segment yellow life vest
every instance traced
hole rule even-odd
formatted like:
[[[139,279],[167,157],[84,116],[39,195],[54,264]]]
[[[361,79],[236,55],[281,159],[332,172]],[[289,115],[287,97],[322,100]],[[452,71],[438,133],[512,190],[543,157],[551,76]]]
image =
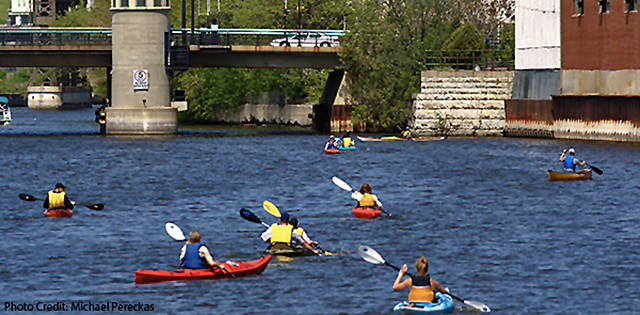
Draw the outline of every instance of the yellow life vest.
[[[349,137],[344,137],[343,140],[343,146],[346,147],[350,147],[351,145],[351,138]]]
[[[359,206],[362,207],[374,207],[375,205],[375,201],[372,194],[366,193],[362,196],[362,197],[359,202]]]
[[[407,301],[412,302],[432,302],[434,298],[434,294],[433,289],[429,286],[411,286]]]
[[[291,235],[293,230],[293,226],[292,225],[288,225],[284,226],[277,224],[273,224],[271,227],[271,237],[270,242],[272,245],[278,243],[285,243],[290,245],[291,243]]]
[[[49,201],[49,207],[50,209],[55,208],[65,208],[65,201],[64,203],[65,197],[65,192],[62,192],[58,193],[54,191],[49,191],[48,195]]]
[[[297,233],[302,237],[304,232],[302,228],[300,227],[297,228],[292,231],[298,232]]]

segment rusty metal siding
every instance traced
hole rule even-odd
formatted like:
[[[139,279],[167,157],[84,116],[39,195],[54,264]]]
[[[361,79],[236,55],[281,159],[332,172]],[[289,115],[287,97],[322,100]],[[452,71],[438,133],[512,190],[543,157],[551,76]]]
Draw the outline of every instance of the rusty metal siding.
[[[631,122],[637,129],[640,125],[640,96],[604,96],[600,95],[596,96],[582,95],[559,95],[553,97],[553,112],[554,120],[577,120],[585,122],[611,121],[620,122]]]
[[[553,105],[553,100],[541,100],[519,99],[511,99],[509,100],[505,100],[505,107],[506,111],[505,116],[507,122],[512,121],[528,121],[553,125],[553,117],[552,113]]]
[[[584,15],[574,15],[574,0],[561,0],[561,57],[562,69],[604,70],[640,69],[640,17],[637,11],[625,13],[625,2],[621,0],[610,1],[610,12],[603,14],[599,14],[598,1],[590,1],[584,0]]]
[[[331,108],[331,132],[337,133],[340,132],[352,131],[351,126],[350,128],[352,115],[351,112],[351,105],[333,105]]]

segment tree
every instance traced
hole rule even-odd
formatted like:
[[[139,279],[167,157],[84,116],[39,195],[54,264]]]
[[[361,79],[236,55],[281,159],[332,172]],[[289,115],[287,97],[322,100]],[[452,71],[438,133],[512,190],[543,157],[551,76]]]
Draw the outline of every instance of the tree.
[[[478,63],[478,59],[483,54],[482,49],[484,48],[483,39],[477,28],[472,24],[468,23],[461,26],[453,32],[449,38],[444,44],[442,48],[443,56],[446,57],[446,63],[451,64],[454,69],[472,69],[474,65]]]

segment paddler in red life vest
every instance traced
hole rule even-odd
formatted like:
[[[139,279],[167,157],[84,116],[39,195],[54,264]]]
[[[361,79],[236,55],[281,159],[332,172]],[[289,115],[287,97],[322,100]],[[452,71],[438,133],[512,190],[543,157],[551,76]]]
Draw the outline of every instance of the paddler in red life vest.
[[[376,207],[379,209],[383,209],[382,203],[379,200],[376,195],[372,194],[372,190],[369,184],[363,183],[360,190],[352,193],[352,198],[358,201],[358,207]]]
[[[290,247],[300,245],[304,248],[318,255],[321,253],[313,249],[302,237],[298,232],[294,231],[294,226],[290,224],[290,218],[288,213],[283,212],[280,218],[280,222],[272,224],[266,231],[262,233],[261,238],[264,242],[270,242],[271,246],[281,243],[285,244]]]
[[[297,232],[302,238],[304,241],[311,245],[318,245],[318,242],[311,240],[303,229],[304,228],[299,227],[299,223],[297,219],[298,218],[291,218],[290,221],[290,225],[294,226],[293,227],[293,231]]]
[[[47,196],[44,201],[43,206],[46,209],[54,209],[52,210],[67,209],[71,210],[74,208],[75,202],[69,200],[64,190],[66,187],[61,183],[57,183],[52,191],[49,191]]]
[[[428,263],[426,257],[420,257],[415,264],[418,275],[411,277],[400,282],[402,278],[405,274],[408,268],[406,264],[403,265],[399,271],[398,275],[393,285],[393,290],[396,291],[402,290],[408,287],[411,287],[407,301],[410,302],[427,302],[438,303],[435,299],[435,291],[443,293],[448,293],[445,289],[441,287],[439,283],[428,275]]]
[[[212,256],[205,244],[200,242],[201,238],[199,231],[194,230],[189,233],[189,239],[181,249],[180,259],[182,268],[187,269],[207,269],[214,266],[224,269],[225,267],[214,261]]]

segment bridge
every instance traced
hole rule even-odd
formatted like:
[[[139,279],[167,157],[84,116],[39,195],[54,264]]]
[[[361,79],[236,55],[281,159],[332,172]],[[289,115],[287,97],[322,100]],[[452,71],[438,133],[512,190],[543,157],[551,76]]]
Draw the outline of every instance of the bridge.
[[[271,46],[273,39],[284,38],[303,33],[323,33],[331,37],[344,35],[344,31],[336,30],[284,30],[262,29],[172,29],[166,41],[166,65],[168,69],[179,70],[193,67],[298,68],[335,68],[341,66],[338,54],[342,49],[338,46],[322,47],[322,42],[312,47],[299,47],[297,42],[291,41],[289,46]],[[112,67],[112,28],[35,28],[8,28],[0,29],[0,67]]]

